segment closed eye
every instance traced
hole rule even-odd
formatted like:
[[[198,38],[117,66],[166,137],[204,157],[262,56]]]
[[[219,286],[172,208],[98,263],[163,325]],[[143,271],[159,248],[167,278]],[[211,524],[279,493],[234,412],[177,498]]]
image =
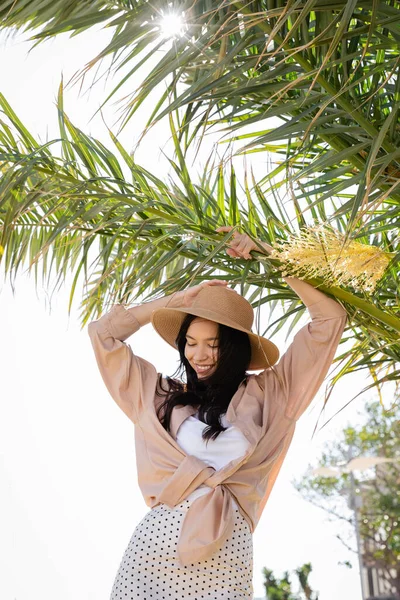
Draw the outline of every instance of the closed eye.
[[[189,347],[193,347],[197,344],[189,344],[187,341],[186,344]],[[219,347],[217,345],[213,346],[211,346],[209,345],[210,348],[215,349]]]

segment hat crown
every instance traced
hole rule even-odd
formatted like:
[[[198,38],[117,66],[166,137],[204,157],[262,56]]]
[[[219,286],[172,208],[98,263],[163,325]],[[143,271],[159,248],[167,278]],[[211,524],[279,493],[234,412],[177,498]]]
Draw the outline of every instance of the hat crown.
[[[219,286],[206,286],[200,290],[190,308],[197,310],[202,310],[214,313],[213,320],[218,321],[219,314],[224,322],[228,321],[250,331],[253,324],[254,312],[250,303],[242,296],[231,289]]]

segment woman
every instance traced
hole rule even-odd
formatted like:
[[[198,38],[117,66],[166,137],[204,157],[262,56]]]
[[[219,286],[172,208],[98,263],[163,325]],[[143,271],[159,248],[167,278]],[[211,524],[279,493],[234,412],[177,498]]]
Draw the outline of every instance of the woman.
[[[223,281],[213,280],[163,298],[127,309],[119,303],[98,320],[89,324],[89,333],[102,377],[112,397],[134,424],[138,482],[146,504],[151,508],[135,529],[121,561],[111,593],[111,600],[142,599],[199,600],[205,598],[216,600],[253,599],[252,579],[253,559],[252,535],[260,518],[293,436],[296,422],[311,402],[329,369],[345,325],[346,313],[339,304],[308,284],[295,278],[284,278],[309,309],[311,321],[297,333],[290,347],[277,364],[279,352],[272,342],[252,332],[253,312],[251,305]],[[186,382],[160,375],[152,364],[134,354],[124,340],[150,321],[161,337],[179,351]],[[249,259],[251,250],[258,248],[247,235],[235,233],[226,252],[230,255]],[[248,370],[262,370],[257,374],[248,374]],[[261,243],[268,253],[271,246]],[[230,231],[226,226],[216,231]]]

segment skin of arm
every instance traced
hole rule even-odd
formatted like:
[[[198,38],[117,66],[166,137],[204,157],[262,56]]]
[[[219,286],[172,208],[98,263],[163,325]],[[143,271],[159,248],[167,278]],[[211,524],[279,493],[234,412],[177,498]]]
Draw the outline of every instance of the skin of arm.
[[[229,283],[225,280],[209,280],[199,284],[152,301],[146,302],[136,306],[127,309],[137,320],[142,327],[150,322],[152,312],[157,309],[166,307],[171,308],[177,308],[190,306],[200,290],[204,287],[209,286],[222,286],[226,287]]]
[[[175,308],[181,306],[180,302],[181,302],[179,294],[181,293],[179,291],[178,293],[165,296],[161,298],[138,305],[127,309],[137,320],[141,326],[143,326],[149,323],[151,319],[151,315],[154,310],[161,308],[168,307]]]

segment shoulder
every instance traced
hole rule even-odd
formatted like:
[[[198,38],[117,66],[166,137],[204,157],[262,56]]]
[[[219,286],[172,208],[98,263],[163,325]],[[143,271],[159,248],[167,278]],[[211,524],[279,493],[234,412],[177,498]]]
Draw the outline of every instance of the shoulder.
[[[268,377],[268,372],[272,370],[269,367],[268,369],[264,369],[256,373],[254,373],[248,374],[246,383],[246,387],[249,387],[251,385],[255,385],[262,389],[264,389],[266,381]]]
[[[285,389],[282,379],[279,374],[279,370],[274,367],[269,367],[257,373],[250,375],[247,386],[252,390],[256,392],[260,392],[264,398],[267,394],[271,400],[273,395],[282,393]]]

